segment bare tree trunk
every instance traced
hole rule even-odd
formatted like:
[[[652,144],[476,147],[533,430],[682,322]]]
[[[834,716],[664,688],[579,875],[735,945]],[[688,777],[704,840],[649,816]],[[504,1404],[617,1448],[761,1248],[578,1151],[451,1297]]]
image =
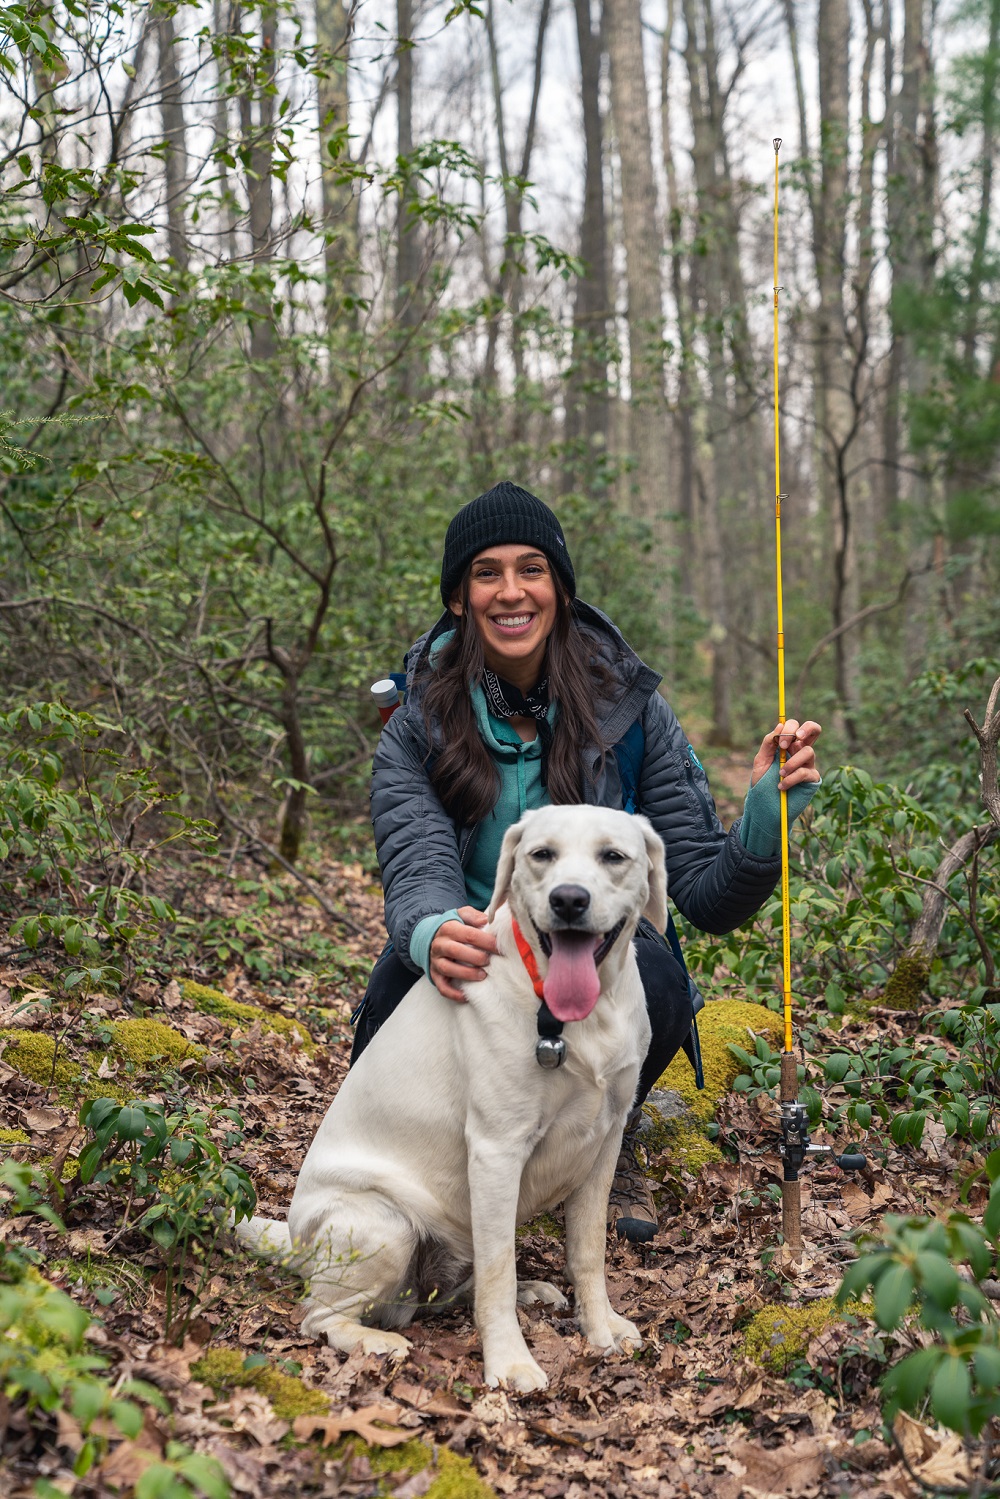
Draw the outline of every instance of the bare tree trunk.
[[[323,75],[319,78],[317,95],[324,235],[328,288],[328,324],[331,329],[341,313],[338,290],[343,290],[345,278],[356,263],[358,251],[357,207],[352,185],[340,180],[342,165],[350,160],[348,70],[356,3],[345,5],[344,0],[316,0],[315,9],[317,41],[325,60]]]
[[[927,983],[931,965],[939,943],[949,904],[947,890],[950,880],[985,848],[1000,838],[1000,828],[979,826],[970,830],[954,843],[942,859],[925,891],[921,913],[911,931],[907,946],[888,979],[884,996],[885,1004],[892,1009],[907,1010],[917,1008]],[[987,978],[990,983],[995,975],[988,964]]]
[[[414,150],[412,118],[414,49],[411,39],[413,21],[412,0],[397,0],[397,60],[395,86],[397,105],[397,168],[403,180],[397,203],[395,280],[394,295],[396,324],[404,337],[420,323],[419,287],[421,268],[421,239],[417,219],[411,211],[416,199],[416,191],[407,165]],[[418,356],[412,347],[402,358],[397,368],[398,386],[403,397],[408,403],[414,399],[419,383]]]
[[[235,201],[229,177],[229,171],[225,157],[230,154],[229,100],[227,90],[227,80],[221,59],[218,64],[214,118],[215,147],[220,199],[230,261],[236,261],[239,253],[236,229]],[[223,18],[223,0],[213,0],[213,28],[217,36],[222,36],[225,24]],[[233,24],[230,11],[229,25]]]
[[[397,320],[406,328],[417,322],[415,295],[420,263],[420,244],[410,206],[413,201],[413,193],[408,180],[398,199],[395,302]],[[412,126],[413,84],[412,0],[397,0],[397,59],[396,82],[397,110],[397,155],[401,162],[411,156],[414,146]]]
[[[728,169],[722,95],[718,85],[718,68],[712,0],[684,0],[685,54],[694,145],[692,153],[697,199],[698,284],[703,304],[699,309],[708,359],[709,400],[701,421],[698,545],[702,611],[710,621],[708,642],[711,653],[713,718],[708,740],[715,745],[728,745],[732,738],[730,698],[733,670],[729,593],[724,538],[738,545],[746,514],[752,514],[759,494],[754,473],[756,398],[748,337],[745,290],[737,253],[738,223]],[[743,613],[748,626],[753,628],[749,606]]]
[[[156,18],[160,88],[160,108],[165,144],[163,159],[166,198],[168,253],[174,265],[182,274],[188,270],[188,256],[184,204],[188,173],[185,120],[182,97],[182,86],[176,58],[176,35],[172,11],[161,11]]]
[[[676,168],[670,115],[671,51],[676,19],[676,0],[668,0],[667,17],[661,47],[661,136],[664,168],[667,185],[667,208],[670,249],[670,280],[677,322],[679,351],[675,420],[680,458],[680,474],[677,503],[680,518],[678,578],[682,592],[691,597],[698,572],[694,565],[695,534],[694,519],[695,508],[693,408],[697,394],[692,372],[694,368],[693,312],[689,285],[685,284],[683,265],[685,251],[682,210]]]
[[[627,273],[630,401],[629,413],[630,447],[636,460],[631,507],[636,515],[650,522],[655,538],[661,543],[667,538],[668,520],[674,509],[669,492],[669,449],[663,361],[663,313],[660,268],[661,236],[657,220],[657,204],[639,0],[605,0],[611,70],[612,117],[620,165],[623,233]]]
[[[900,455],[908,446],[900,429],[907,401],[920,398],[928,388],[929,370],[906,326],[906,304],[930,292],[934,275],[933,229],[937,191],[937,148],[933,105],[932,38],[927,15],[927,0],[904,0],[902,50],[899,88],[889,97],[887,131],[887,209],[892,282],[892,350],[886,404],[886,469],[900,473]],[[912,463],[908,497],[921,529],[927,534],[932,506],[931,472]],[[914,591],[906,632],[912,662],[923,661],[923,624],[918,612],[926,603],[919,586]],[[928,554],[943,553],[943,539],[931,538]]]
[[[521,436],[521,390],[525,374],[524,351],[520,318],[521,306],[522,218],[523,189],[512,182],[504,113],[504,101],[494,29],[492,0],[487,0],[486,27],[490,55],[492,84],[499,159],[503,178],[506,222],[506,240],[500,289],[510,313],[511,331],[511,352],[515,375],[514,426],[512,437],[516,442]],[[527,180],[534,142],[541,83],[545,36],[552,0],[541,0],[534,56],[533,92],[518,176],[520,182]]]
[[[979,107],[983,136],[980,157],[981,162],[979,203],[970,264],[964,349],[965,364],[969,372],[974,371],[980,330],[979,321],[984,280],[987,272],[987,248],[990,240],[998,107],[998,86],[1000,82],[1000,0],[990,0],[988,41],[983,64],[983,76]]]
[[[983,727],[979,726],[969,710],[964,715],[972,728],[980,747],[980,780],[983,802],[992,824],[974,826],[949,848],[930,881],[926,881],[921,913],[912,929],[907,947],[890,976],[885,990],[885,1002],[889,1007],[902,1010],[916,1008],[923,994],[942,931],[948,906],[948,883],[972,859],[973,867],[969,880],[969,920],[982,954],[987,986],[995,985],[996,965],[988,934],[983,932],[977,918],[976,895],[978,880],[977,855],[1000,839],[1000,791],[998,787],[998,745],[1000,741],[1000,680],[994,683],[988,702]]]
[[[261,78],[257,81],[251,72],[239,96],[241,131],[249,163],[246,180],[249,208],[249,227],[253,258],[256,264],[265,265],[273,259],[274,251],[272,148],[275,104],[274,78],[277,23],[277,10],[272,4],[265,4],[260,11]],[[266,361],[274,356],[275,339],[269,298],[256,297],[253,302],[255,315],[251,319],[251,358],[255,361]]]
[[[607,342],[610,305],[608,279],[603,169],[603,128],[600,105],[601,35],[592,30],[590,0],[574,0],[581,67],[581,89],[585,151],[584,197],[579,253],[586,270],[576,281],[573,320],[572,368],[567,390],[566,436],[570,445],[583,439],[596,456],[606,454],[611,433],[607,381]],[[572,484],[573,468],[567,467],[566,481]]]
[[[833,541],[834,579],[832,613],[835,628],[858,611],[857,559],[848,452],[857,430],[854,367],[847,335],[844,301],[844,275],[846,259],[846,229],[850,199],[848,167],[850,14],[849,0],[819,0],[817,46],[819,60],[820,150],[820,179],[815,198],[813,254],[819,295],[816,322],[816,361],[815,403],[820,493]],[[855,705],[856,636],[845,630],[835,640],[835,684],[842,727],[850,747],[856,746]]]

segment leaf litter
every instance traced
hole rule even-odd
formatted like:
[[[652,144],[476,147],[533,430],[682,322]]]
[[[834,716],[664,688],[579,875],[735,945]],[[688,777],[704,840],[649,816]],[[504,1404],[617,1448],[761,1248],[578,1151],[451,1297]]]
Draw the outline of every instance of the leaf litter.
[[[0,1127],[25,1132],[29,1143],[3,1147],[27,1162],[63,1156],[66,1234],[30,1214],[5,1218],[0,1232],[36,1246],[50,1278],[86,1306],[96,1320],[90,1335],[118,1381],[140,1378],[163,1392],[171,1414],[148,1413],[139,1443],[112,1442],[101,1464],[73,1492],[128,1495],[147,1463],[178,1439],[218,1458],[236,1495],[415,1496],[428,1492],[435,1469],[384,1471],[376,1455],[417,1438],[468,1458],[495,1493],[578,1499],[586,1496],[729,1499],[914,1498],[926,1486],[963,1484],[969,1477],[969,1456],[956,1437],[900,1416],[890,1444],[882,1440],[878,1385],[887,1351],[885,1336],[863,1317],[833,1323],[814,1335],[779,1375],[743,1357],[744,1328],[758,1310],[775,1302],[797,1308],[835,1293],[857,1230],[875,1231],[883,1213],[940,1211],[956,1202],[959,1180],[946,1141],[932,1129],[919,1149],[871,1136],[868,1169],[854,1180],[833,1167],[815,1167],[802,1178],[804,1262],[795,1266],[777,1248],[781,1209],[770,1189],[781,1180],[776,1108],[768,1101],[730,1095],[718,1111],[725,1159],[691,1172],[665,1148],[649,1162],[661,1212],[659,1232],[648,1246],[608,1241],[608,1285],[613,1304],[642,1330],[645,1346],[634,1355],[600,1355],[580,1336],[571,1312],[537,1306],[518,1309],[527,1342],[550,1378],[548,1390],[531,1395],[485,1389],[477,1339],[469,1312],[457,1307],[412,1324],[412,1353],[400,1363],[358,1352],[345,1356],[301,1337],[300,1287],[290,1276],[245,1259],[232,1246],[217,1255],[207,1295],[197,1266],[185,1282],[202,1302],[180,1349],[164,1338],[163,1260],[135,1231],[108,1253],[119,1227],[109,1194],[73,1193],[67,1171],[84,1137],[64,1099],[1,1062]],[[138,985],[126,1008],[158,1016],[211,1051],[206,1065],[183,1074],[192,1096],[240,1111],[246,1138],[238,1160],[254,1178],[261,1213],[283,1218],[307,1147],[348,1067],[349,1015],[383,939],[381,895],[362,865],[328,860],[322,868],[323,888],[342,903],[354,930],[336,934],[354,977],[319,982],[303,974],[276,996],[235,963],[218,985],[229,997],[304,1020],[318,1044],[313,1052],[257,1024],[235,1029],[189,1004],[176,974]],[[265,1394],[249,1387],[218,1394],[190,1373],[210,1345],[265,1357],[329,1399],[329,1415],[279,1419]],[[7,1425],[0,1492],[27,1499],[37,1477],[68,1480],[81,1435],[70,1418],[32,1430],[3,1412]],[[566,1286],[559,1215],[518,1233],[519,1273]],[[30,1001],[6,1006],[7,1023],[55,1034],[61,1029],[36,971],[27,992],[17,967],[0,968],[0,985]],[[291,951],[325,927],[319,910],[291,899],[268,916],[270,941]],[[246,906],[231,883],[205,881],[196,899],[217,916],[238,916]],[[858,1043],[912,1023],[883,1012],[848,1028]],[[113,1015],[123,1008],[115,996],[94,996],[93,1010]],[[145,1077],[139,1096],[157,1098],[157,1078]],[[79,1048],[68,1033],[59,1044],[69,1058]]]

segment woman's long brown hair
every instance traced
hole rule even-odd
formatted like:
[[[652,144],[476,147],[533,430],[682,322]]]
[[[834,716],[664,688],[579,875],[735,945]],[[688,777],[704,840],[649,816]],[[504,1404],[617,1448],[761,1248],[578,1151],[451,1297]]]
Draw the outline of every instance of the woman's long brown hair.
[[[441,650],[432,669],[428,662],[422,709],[429,742],[439,737],[442,748],[434,756],[429,773],[433,784],[448,814],[464,825],[476,825],[494,809],[499,791],[499,773],[479,733],[468,685],[481,680],[485,665],[481,641],[468,607],[471,566],[461,583],[462,614],[456,617],[456,635]],[[582,753],[585,746],[597,746],[600,770],[606,748],[592,706],[594,698],[613,684],[613,676],[597,656],[585,633],[572,614],[570,601],[556,576],[557,616],[548,640],[545,669],[549,682],[549,695],[559,706],[547,768],[547,787],[552,803],[571,804],[583,800],[585,770]]]

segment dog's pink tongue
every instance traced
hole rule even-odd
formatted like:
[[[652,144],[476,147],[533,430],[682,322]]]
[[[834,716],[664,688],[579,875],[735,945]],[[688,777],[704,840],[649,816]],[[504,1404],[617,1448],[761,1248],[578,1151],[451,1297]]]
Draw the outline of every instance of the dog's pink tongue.
[[[564,1022],[583,1020],[594,1009],[600,993],[600,980],[593,955],[601,939],[593,934],[564,931],[551,932],[552,951],[543,988],[546,1003],[554,1016]]]

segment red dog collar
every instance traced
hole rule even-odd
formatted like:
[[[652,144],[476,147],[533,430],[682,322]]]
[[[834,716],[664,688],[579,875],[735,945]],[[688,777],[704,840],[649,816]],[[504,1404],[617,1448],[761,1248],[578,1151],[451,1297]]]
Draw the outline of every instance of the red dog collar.
[[[518,951],[530,978],[537,998],[544,1003],[543,981],[540,976],[535,955],[517,922],[512,915],[512,931]]]
[[[556,1069],[566,1060],[566,1044],[561,1034],[564,1023],[552,1015],[545,1001],[543,982],[540,976],[535,956],[516,920],[512,914],[512,930],[517,948],[540,1003],[537,1019],[538,1039],[536,1046],[536,1061],[546,1070]]]

